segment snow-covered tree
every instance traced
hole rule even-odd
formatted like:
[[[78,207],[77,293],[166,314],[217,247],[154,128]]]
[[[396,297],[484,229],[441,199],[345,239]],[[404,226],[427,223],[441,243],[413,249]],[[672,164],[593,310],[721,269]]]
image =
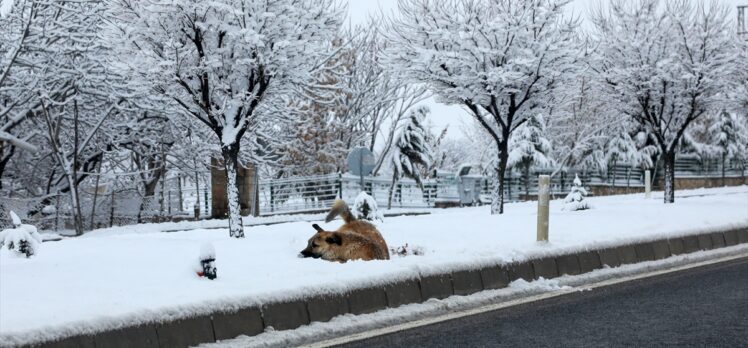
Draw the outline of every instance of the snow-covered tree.
[[[528,120],[516,129],[510,141],[509,148],[508,167],[521,169],[525,182],[525,194],[529,197],[530,172],[531,166],[551,166],[554,162],[550,157],[552,150],[551,142],[547,139],[546,126],[542,115],[538,114],[528,118]]]
[[[604,162],[606,168],[615,168],[619,162],[626,163],[635,167],[639,162],[640,155],[635,142],[631,137],[626,129],[622,127],[614,127],[611,136],[605,145],[604,152],[605,161]],[[616,176],[613,172],[612,184],[615,185]]]
[[[389,190],[388,209],[392,207],[392,201],[396,184],[404,176],[415,180],[418,185],[422,187],[422,184],[419,167],[428,167],[431,160],[430,150],[426,142],[427,134],[428,130],[425,127],[425,120],[429,112],[428,106],[421,106],[411,111],[397,137],[392,153],[391,161],[393,173],[391,186]]]
[[[570,63],[576,58],[577,37],[574,23],[562,20],[563,9],[569,0],[530,0],[526,1],[498,0],[470,1],[404,0],[399,3],[400,13],[390,24],[391,49],[387,57],[394,68],[413,81],[426,84],[441,102],[465,106],[486,131],[496,146],[498,158],[495,174],[496,185],[492,197],[491,214],[503,214],[504,176],[508,163],[510,135],[531,116],[552,102],[550,92],[569,71]]]
[[[383,221],[383,214],[379,211],[378,206],[376,200],[365,192],[361,191],[356,198],[352,212],[357,219],[365,220],[370,221]]]
[[[421,167],[421,178],[428,178],[433,174],[435,170],[442,169],[444,165],[448,155],[444,144],[449,127],[449,124],[443,128],[436,134],[431,131],[433,124],[429,119],[426,123],[427,134],[426,135],[426,144],[428,145],[432,160],[427,167]]]
[[[227,178],[230,235],[238,238],[244,236],[240,214],[237,181],[237,170],[242,141],[245,135],[255,139],[263,127],[275,127],[284,120],[283,108],[291,97],[313,82],[316,70],[324,68],[327,50],[321,48],[329,45],[339,28],[342,18],[342,8],[333,0],[290,0],[270,1],[248,0],[186,1],[168,0],[150,1],[108,0],[111,27],[108,34],[112,41],[121,43],[122,52],[119,67],[131,76],[150,85],[179,106],[181,112],[211,129],[219,141]]]
[[[587,194],[587,192],[582,185],[581,181],[576,174],[570,193],[565,197],[564,202],[563,210],[573,211],[589,209],[591,207],[585,199],[584,199]]]
[[[722,175],[723,184],[724,182],[726,166],[728,162],[735,162],[739,168],[744,169],[745,163],[748,156],[748,130],[742,122],[734,115],[724,110],[719,115],[717,119],[708,130],[711,142],[710,146],[721,161]]]
[[[646,132],[653,136],[660,151],[664,166],[664,203],[674,203],[674,169],[677,147],[688,128],[693,122],[716,107],[734,81],[730,76],[745,66],[738,63],[735,38],[727,7],[717,2],[702,2],[647,0],[627,1],[614,0],[604,9],[600,8],[592,15],[599,39],[599,50],[594,66],[604,89],[616,111],[643,126]]]
[[[292,136],[286,143],[279,145],[284,157],[280,162],[280,173],[285,176],[307,176],[327,174],[338,172],[344,167],[347,153],[347,146],[337,137],[340,125],[337,121],[335,113],[327,112],[325,108],[316,108],[313,103],[306,103],[291,112],[298,112],[298,117],[294,117],[291,128]]]

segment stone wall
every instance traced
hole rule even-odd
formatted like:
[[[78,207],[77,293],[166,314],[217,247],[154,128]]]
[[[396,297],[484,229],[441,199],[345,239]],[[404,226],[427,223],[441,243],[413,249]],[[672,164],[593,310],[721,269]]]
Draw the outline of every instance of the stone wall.
[[[724,178],[718,177],[690,177],[686,178],[682,177],[676,177],[675,182],[676,191],[678,190],[702,188],[707,188],[727,186],[733,186],[748,185],[748,177],[742,176],[744,177],[728,177]],[[663,186],[663,182],[661,178],[654,185],[655,188],[661,190]]]
[[[259,192],[254,188],[258,181],[256,175],[256,167],[251,165],[237,170],[237,183],[239,190],[240,207],[242,216],[246,216],[250,215],[259,216],[259,205],[253,210],[254,203],[259,202]],[[211,182],[212,204],[211,218],[226,218],[228,215],[228,201],[226,189],[226,176],[222,159],[211,158]],[[252,199],[253,192],[255,197]]]

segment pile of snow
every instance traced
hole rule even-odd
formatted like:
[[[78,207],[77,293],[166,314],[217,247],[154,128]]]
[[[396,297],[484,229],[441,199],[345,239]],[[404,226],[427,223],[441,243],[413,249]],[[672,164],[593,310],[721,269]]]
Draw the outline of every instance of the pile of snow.
[[[564,201],[564,205],[563,209],[569,211],[585,210],[590,208],[589,203],[585,199],[587,192],[582,185],[581,181],[576,174],[570,193],[565,197]]]
[[[19,216],[12,211],[10,213],[11,220],[14,227],[0,231],[0,250],[4,247],[8,250],[14,252],[18,255],[22,255],[28,258],[35,254],[43,241],[35,226],[23,224]]]
[[[383,222],[383,214],[379,211],[378,206],[376,200],[365,192],[362,191],[356,198],[353,209],[352,213],[356,218],[361,220],[376,221]]]
[[[563,200],[550,201],[550,242],[536,243],[537,202],[507,203],[504,215],[491,215],[489,206],[452,209],[433,209],[431,215],[392,217],[377,225],[390,247],[405,245],[418,246],[427,252],[418,256],[393,257],[389,260],[353,261],[344,264],[296,257],[314,232],[308,221],[246,228],[246,239],[231,239],[226,229],[201,229],[170,233],[140,233],[140,229],[153,230],[152,224],[127,227],[127,233],[93,233],[44,244],[44,252],[34,256],[34,263],[0,252],[0,342],[13,344],[77,333],[111,329],[141,323],[168,320],[278,301],[339,292],[432,274],[524,260],[554,254],[595,249],[704,232],[748,227],[748,186],[677,192],[676,204],[663,204],[661,191],[648,200],[642,194],[587,198],[596,208],[583,214],[562,210]],[[196,276],[192,268],[203,243],[211,243],[220,258],[221,276],[211,281]],[[333,231],[343,223],[339,220],[324,224],[320,215],[317,224]]]

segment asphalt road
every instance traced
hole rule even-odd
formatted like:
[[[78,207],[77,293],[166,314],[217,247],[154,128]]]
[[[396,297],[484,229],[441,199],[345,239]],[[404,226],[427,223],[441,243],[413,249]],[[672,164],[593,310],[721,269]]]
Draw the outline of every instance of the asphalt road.
[[[663,346],[694,347],[748,347],[748,257],[737,260],[581,292],[435,324],[346,344],[339,347],[659,347]]]

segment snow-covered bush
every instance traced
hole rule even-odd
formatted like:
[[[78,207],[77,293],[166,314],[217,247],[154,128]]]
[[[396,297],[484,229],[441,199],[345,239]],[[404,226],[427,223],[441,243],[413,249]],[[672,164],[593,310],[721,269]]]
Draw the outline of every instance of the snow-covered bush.
[[[383,221],[383,216],[378,207],[376,200],[365,192],[362,191],[356,198],[353,209],[353,213],[356,218],[361,220],[374,221]]]
[[[14,228],[5,229],[0,232],[0,249],[4,246],[9,250],[15,252],[20,255],[24,255],[28,258],[35,254],[42,242],[41,236],[33,225],[23,224],[20,219],[15,213],[11,211],[10,214]]]
[[[564,205],[563,209],[568,211],[585,210],[591,207],[588,202],[584,200],[584,199],[587,194],[587,192],[582,185],[581,181],[578,176],[575,175],[575,178],[570,192],[564,200]]]

